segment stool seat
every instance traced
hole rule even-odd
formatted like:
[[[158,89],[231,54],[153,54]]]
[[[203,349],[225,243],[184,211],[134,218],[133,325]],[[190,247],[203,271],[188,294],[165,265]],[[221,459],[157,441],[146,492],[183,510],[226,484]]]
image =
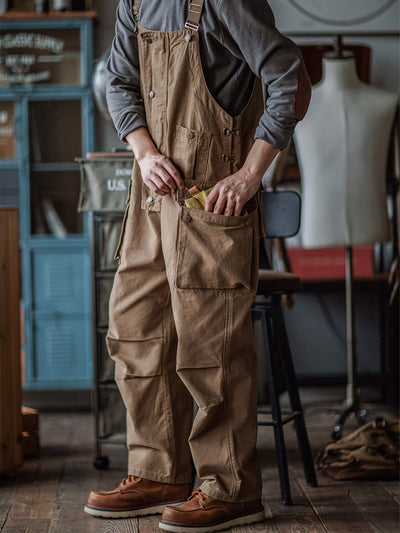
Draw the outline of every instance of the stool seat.
[[[287,272],[282,272],[264,269],[260,269],[259,273],[258,292],[262,292],[279,291],[279,292],[294,291],[300,288],[302,284],[301,279],[297,276],[291,273]]]

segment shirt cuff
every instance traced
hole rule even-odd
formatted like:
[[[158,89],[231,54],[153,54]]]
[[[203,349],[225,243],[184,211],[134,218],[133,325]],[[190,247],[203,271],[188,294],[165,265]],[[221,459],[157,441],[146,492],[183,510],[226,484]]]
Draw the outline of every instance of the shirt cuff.
[[[147,123],[144,117],[136,113],[130,113],[124,115],[121,120],[121,121],[116,124],[116,130],[117,128],[119,138],[121,141],[126,143],[126,135],[139,128],[139,127],[143,127],[147,128]]]
[[[291,124],[285,124],[285,127],[271,115],[263,116],[261,119],[255,133],[254,139],[260,138],[277,149],[282,150],[287,147],[293,135],[295,127],[298,122],[297,120],[291,122]]]

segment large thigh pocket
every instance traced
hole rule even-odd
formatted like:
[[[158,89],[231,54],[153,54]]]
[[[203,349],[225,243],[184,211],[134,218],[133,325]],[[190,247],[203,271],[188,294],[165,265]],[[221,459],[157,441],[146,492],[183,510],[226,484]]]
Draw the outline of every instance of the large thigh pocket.
[[[254,243],[255,234],[254,227],[257,220],[257,210],[245,216],[228,216],[183,207],[180,219],[178,236],[176,272],[176,287],[182,289],[237,289],[247,291],[253,290],[253,271]]]

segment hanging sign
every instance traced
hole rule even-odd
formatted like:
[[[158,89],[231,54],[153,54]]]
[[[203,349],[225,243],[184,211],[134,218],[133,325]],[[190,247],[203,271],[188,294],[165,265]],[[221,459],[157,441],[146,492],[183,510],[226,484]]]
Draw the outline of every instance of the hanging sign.
[[[0,34],[0,85],[5,85],[45,83],[69,83],[73,84],[79,82],[79,63],[80,55],[76,42],[79,47],[79,36],[75,30],[67,32],[63,30],[50,32],[32,32],[16,31]],[[75,39],[71,39],[71,33],[74,34]]]

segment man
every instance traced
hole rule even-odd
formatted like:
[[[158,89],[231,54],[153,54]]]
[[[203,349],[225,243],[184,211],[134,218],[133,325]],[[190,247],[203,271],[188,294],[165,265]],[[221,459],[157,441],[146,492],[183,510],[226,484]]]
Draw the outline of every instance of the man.
[[[256,451],[256,365],[250,312],[257,286],[259,236],[264,229],[259,194],[262,176],[280,149],[286,147],[297,122],[305,115],[310,96],[310,85],[298,48],[275,29],[274,18],[266,0],[145,0],[141,2],[120,0],[117,13],[116,33],[108,66],[108,106],[121,139],[129,143],[136,157],[123,227],[116,257],[120,261],[110,300],[110,323],[107,338],[109,353],[116,362],[116,379],[127,409],[128,477],[112,492],[92,492],[85,510],[95,516],[130,517],[164,511],[159,527],[172,532],[213,531],[263,520],[261,472]],[[204,211],[184,205],[193,185],[200,191],[211,189]],[[203,484],[191,493],[191,456]],[[264,111],[261,79],[267,85],[267,105]],[[199,408],[193,421],[193,398]]]

